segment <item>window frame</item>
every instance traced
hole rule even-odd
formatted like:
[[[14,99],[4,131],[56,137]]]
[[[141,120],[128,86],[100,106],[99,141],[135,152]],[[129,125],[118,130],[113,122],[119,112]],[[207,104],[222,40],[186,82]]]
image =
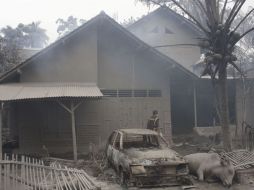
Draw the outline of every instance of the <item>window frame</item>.
[[[115,131],[113,131],[108,140],[108,145],[114,146],[113,145],[114,143],[116,138],[117,132]]]
[[[114,143],[113,146],[115,149],[120,150],[120,146],[121,136],[119,133],[119,131],[115,137]],[[116,146],[116,143],[119,143],[119,146]],[[118,139],[119,136],[119,141],[117,141]]]

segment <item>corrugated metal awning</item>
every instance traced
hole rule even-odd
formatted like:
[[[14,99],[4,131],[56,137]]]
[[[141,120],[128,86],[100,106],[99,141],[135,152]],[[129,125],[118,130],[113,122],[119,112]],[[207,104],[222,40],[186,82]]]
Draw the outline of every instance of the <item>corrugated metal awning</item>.
[[[1,84],[0,87],[0,101],[24,100],[29,99],[38,99],[68,97],[81,97],[79,98],[86,97],[102,97],[103,95],[100,90],[95,84],[79,83],[43,83],[38,82],[34,83],[15,83]]]

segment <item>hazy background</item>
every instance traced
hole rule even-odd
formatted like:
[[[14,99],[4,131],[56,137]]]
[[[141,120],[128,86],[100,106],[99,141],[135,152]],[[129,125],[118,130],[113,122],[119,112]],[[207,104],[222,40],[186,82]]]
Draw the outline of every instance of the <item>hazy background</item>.
[[[59,18],[67,19],[66,18],[71,15],[78,18],[88,20],[98,14],[103,10],[110,16],[121,22],[125,19],[127,19],[132,16],[132,17],[136,18],[148,13],[149,9],[142,4],[133,0],[1,0],[0,23],[0,28],[4,27],[8,25],[15,27],[20,23],[28,24],[34,21],[41,21],[41,27],[47,29],[47,34],[50,38],[50,42],[54,41],[57,37],[56,27],[56,20]],[[249,5],[254,7],[254,0],[248,0],[245,9],[247,9]]]

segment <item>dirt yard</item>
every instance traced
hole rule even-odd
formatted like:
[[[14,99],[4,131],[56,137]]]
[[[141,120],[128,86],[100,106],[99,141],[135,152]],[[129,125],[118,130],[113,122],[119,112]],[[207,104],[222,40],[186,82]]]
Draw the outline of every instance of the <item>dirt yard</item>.
[[[87,165],[85,170],[89,173],[89,174],[94,176],[94,179],[98,182],[100,187],[104,190],[113,190],[126,189],[118,185],[118,181],[117,176],[113,169],[109,168],[103,169],[105,170],[101,173],[100,169],[99,169],[94,165],[90,165],[88,168]],[[254,178],[252,183],[251,181],[250,183],[245,185],[239,184],[235,182],[234,183],[230,188],[225,188],[222,184],[218,183],[212,183],[200,182],[196,180],[193,180],[195,188],[191,188],[194,190],[226,190],[224,189],[233,190],[253,190],[254,188]],[[180,186],[176,187],[172,187],[144,188],[128,188],[131,190],[147,190],[145,189],[152,190],[181,190],[185,189]]]
[[[112,168],[104,168],[103,172],[101,173],[100,169],[94,165],[90,165],[90,167],[86,168],[87,172],[88,170],[91,176],[92,174],[98,182],[102,188],[102,190],[112,190],[125,189],[118,185],[117,180],[118,182],[117,176]],[[212,183],[200,182],[194,179],[194,177],[193,176],[193,180],[195,188],[191,188],[194,190],[196,189],[203,190],[226,190],[224,189],[233,190],[253,190],[254,188],[254,179],[249,181],[249,183],[244,185],[243,184],[239,184],[236,182],[229,188],[224,187],[222,184],[218,183]],[[181,143],[183,144],[175,144],[177,145],[171,148],[175,150],[180,154],[185,155],[197,152],[205,152],[210,148],[214,148],[205,145],[201,146],[197,146],[186,143]],[[143,190],[141,189],[158,190],[183,190],[184,188],[180,186],[176,187],[172,187],[148,188],[128,188],[130,189]]]
[[[211,184],[203,182],[202,183],[200,182],[195,181],[194,187],[195,186],[197,187],[191,189],[194,190],[253,190],[254,188],[254,184],[245,185],[235,184],[230,187],[231,188],[226,188],[221,185],[217,183],[211,183]],[[113,190],[126,189],[124,188],[123,188],[117,184],[113,183],[100,182],[100,183],[102,190]],[[179,186],[180,187],[172,187],[154,188],[128,188],[131,190],[169,190],[183,190],[183,187]]]
[[[218,183],[212,183],[200,182],[195,180],[194,183],[195,188],[192,188],[192,190],[253,190],[254,188],[254,184],[242,185],[236,183],[234,184],[229,188],[227,188]],[[112,190],[127,189],[122,187],[116,183],[103,181],[98,181],[97,179],[97,181],[100,185],[102,189],[103,190]],[[176,187],[167,187],[149,188],[128,188],[131,190],[171,190],[183,190],[184,188],[180,186]]]
[[[95,155],[95,157],[85,156],[79,158],[83,160],[79,165],[78,168],[83,169],[90,175],[94,177],[94,178],[102,189],[103,190],[115,190],[124,189],[118,183],[118,178],[114,170],[106,166],[105,162],[105,158],[103,154],[99,155]],[[206,143],[206,142],[199,144],[194,143],[189,141],[185,141],[182,139],[178,139],[179,143],[176,142],[172,149],[173,149],[183,156],[189,154],[197,152],[207,152],[211,149],[220,150],[220,145],[212,146]],[[247,184],[243,185],[244,184],[238,184],[235,180],[231,187],[227,188],[223,186],[219,183],[213,183],[199,182],[193,177],[194,186],[195,186],[194,190],[226,190],[224,189],[233,190],[254,190],[254,179],[249,180]],[[151,190],[183,190],[184,188],[180,186],[176,187],[144,188],[128,188],[134,190],[139,190],[137,189],[144,190],[146,189]],[[75,166],[70,166],[73,167]]]

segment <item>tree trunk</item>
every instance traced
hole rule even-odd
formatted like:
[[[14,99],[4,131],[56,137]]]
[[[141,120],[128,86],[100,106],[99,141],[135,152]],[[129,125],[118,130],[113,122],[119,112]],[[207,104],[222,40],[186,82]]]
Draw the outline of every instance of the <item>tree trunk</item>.
[[[229,118],[228,99],[227,80],[227,71],[225,66],[224,68],[220,69],[219,74],[218,88],[219,102],[218,101],[219,106],[220,118],[220,123],[222,128],[222,132],[223,144],[225,151],[230,151],[232,150],[232,146],[231,131],[229,127]]]

